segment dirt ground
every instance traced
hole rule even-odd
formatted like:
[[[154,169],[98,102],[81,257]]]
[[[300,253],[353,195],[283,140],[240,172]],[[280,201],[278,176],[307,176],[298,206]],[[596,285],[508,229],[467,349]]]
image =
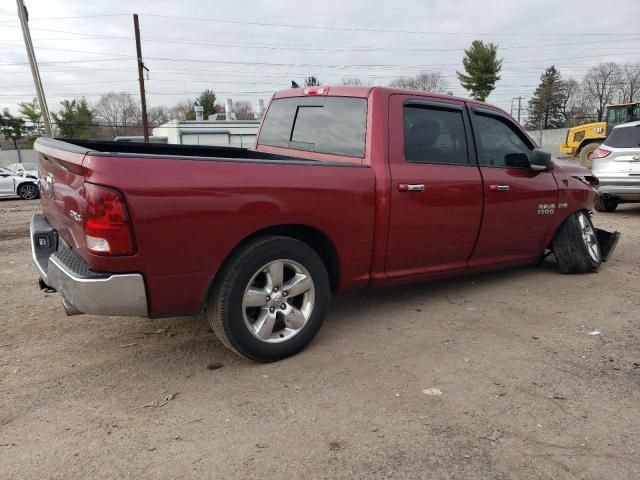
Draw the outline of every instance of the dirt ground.
[[[595,224],[620,230],[624,234],[612,259],[596,274],[565,276],[556,272],[551,258],[538,268],[526,268],[336,298],[320,335],[303,354],[268,366],[251,363],[228,352],[200,320],[181,318],[158,320],[85,316],[65,317],[59,296],[39,291],[29,252],[28,221],[40,203],[0,199],[0,470],[3,479],[58,478],[177,478],[520,479],[640,479],[640,290],[640,206],[622,206],[614,214],[596,214]]]

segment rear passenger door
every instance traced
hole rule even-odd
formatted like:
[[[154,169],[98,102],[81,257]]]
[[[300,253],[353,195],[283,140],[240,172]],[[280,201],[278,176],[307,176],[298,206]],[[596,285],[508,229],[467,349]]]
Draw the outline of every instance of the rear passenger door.
[[[464,103],[460,101],[392,94],[390,98],[390,129],[389,162],[392,185],[386,264],[386,275],[391,277],[427,274],[443,271],[465,268],[474,247],[480,225],[482,210],[482,181],[470,144],[470,126],[464,110]]]
[[[558,187],[552,172],[536,172],[530,168],[529,157],[534,146],[530,140],[509,117],[488,109],[471,107],[471,114],[478,159],[484,183],[484,210],[481,229],[476,248],[469,264],[475,266],[533,259],[544,252],[551,228],[555,225],[554,218],[557,209]]]

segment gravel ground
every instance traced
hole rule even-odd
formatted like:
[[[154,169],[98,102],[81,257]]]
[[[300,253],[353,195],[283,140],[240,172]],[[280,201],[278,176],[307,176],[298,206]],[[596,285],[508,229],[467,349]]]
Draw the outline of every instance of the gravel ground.
[[[28,222],[39,203],[0,199],[0,469],[3,479],[82,478],[276,478],[581,479],[640,479],[640,357],[638,327],[640,323],[640,206],[623,206],[614,214],[596,214],[595,223],[624,233],[613,258],[596,274],[565,276],[557,273],[551,258],[538,268],[525,268],[336,298],[319,337],[303,354],[269,366],[250,363],[228,352],[200,320],[185,317],[159,320],[64,315],[59,296],[39,291],[29,253]]]

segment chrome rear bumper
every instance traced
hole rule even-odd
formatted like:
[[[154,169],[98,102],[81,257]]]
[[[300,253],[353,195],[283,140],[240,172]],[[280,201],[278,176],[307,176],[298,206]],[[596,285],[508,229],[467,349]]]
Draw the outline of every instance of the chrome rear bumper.
[[[30,227],[32,258],[45,285],[56,290],[62,295],[65,308],[68,315],[80,313],[117,316],[148,316],[146,290],[142,275],[135,273],[120,274],[100,273],[91,271],[87,263],[76,253],[66,245],[43,215],[37,213],[32,219]]]

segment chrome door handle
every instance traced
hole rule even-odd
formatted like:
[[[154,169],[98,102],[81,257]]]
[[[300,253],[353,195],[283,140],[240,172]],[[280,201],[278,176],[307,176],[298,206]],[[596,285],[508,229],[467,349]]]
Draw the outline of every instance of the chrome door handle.
[[[510,190],[510,186],[508,185],[490,185],[490,190],[493,191],[506,192]]]
[[[402,192],[421,192],[425,190],[425,185],[423,184],[409,184],[401,183],[399,184],[398,185],[398,190]]]

